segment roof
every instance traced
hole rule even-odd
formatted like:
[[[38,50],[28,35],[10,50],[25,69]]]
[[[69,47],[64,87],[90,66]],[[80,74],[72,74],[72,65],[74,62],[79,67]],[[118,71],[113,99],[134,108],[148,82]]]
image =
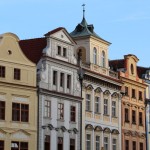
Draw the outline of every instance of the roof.
[[[146,74],[146,71],[150,69],[146,67],[137,66],[137,73],[140,79],[141,77],[142,79],[142,75]]]
[[[57,28],[53,30],[52,30],[44,35],[44,36],[48,36],[57,32],[63,29],[66,30],[66,29],[62,27],[59,27]]]
[[[117,71],[117,69],[121,68],[125,68],[125,60],[123,59],[119,59],[115,60],[110,60],[109,63],[110,68],[111,68],[116,71]]]
[[[90,25],[89,26],[84,16],[81,22],[81,23],[78,24],[73,32],[70,33],[70,34],[73,38],[77,37],[92,36],[93,36],[110,44],[111,43],[103,39],[98,35],[94,32],[94,26],[92,24]]]
[[[41,58],[43,49],[46,47],[47,43],[46,38],[37,38],[33,39],[21,40],[20,39],[19,44],[23,52],[26,56],[28,59],[37,64],[40,59]]]

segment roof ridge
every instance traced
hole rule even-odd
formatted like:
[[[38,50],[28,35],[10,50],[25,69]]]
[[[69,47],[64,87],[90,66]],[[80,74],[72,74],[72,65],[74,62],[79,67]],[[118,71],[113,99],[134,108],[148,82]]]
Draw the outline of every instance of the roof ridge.
[[[19,41],[24,41],[35,40],[40,39],[44,39],[46,37],[37,37],[39,38],[35,38],[23,39]]]

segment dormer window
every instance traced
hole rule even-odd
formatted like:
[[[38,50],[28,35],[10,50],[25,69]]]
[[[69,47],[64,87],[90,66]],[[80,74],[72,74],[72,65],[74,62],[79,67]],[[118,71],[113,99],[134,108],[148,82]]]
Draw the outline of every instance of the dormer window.
[[[93,55],[93,64],[97,64],[97,50],[94,46]]]
[[[131,66],[131,74],[134,74],[134,67],[132,63]]]
[[[102,51],[102,67],[105,67],[105,53],[106,52]]]

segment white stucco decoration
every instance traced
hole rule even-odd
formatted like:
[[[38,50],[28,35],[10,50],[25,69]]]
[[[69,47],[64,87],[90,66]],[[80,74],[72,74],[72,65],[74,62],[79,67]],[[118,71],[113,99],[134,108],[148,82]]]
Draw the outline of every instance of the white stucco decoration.
[[[29,134],[26,133],[22,131],[17,131],[19,132],[12,133],[11,138],[19,139],[24,140],[29,140],[30,137]]]

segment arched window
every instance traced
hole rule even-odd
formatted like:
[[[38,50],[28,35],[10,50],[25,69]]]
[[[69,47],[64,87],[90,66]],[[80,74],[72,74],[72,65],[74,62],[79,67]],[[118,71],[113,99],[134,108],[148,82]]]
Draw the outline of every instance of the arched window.
[[[102,51],[102,67],[105,67],[105,53],[106,52]]]
[[[93,64],[97,64],[97,50],[94,46],[93,55]]]

